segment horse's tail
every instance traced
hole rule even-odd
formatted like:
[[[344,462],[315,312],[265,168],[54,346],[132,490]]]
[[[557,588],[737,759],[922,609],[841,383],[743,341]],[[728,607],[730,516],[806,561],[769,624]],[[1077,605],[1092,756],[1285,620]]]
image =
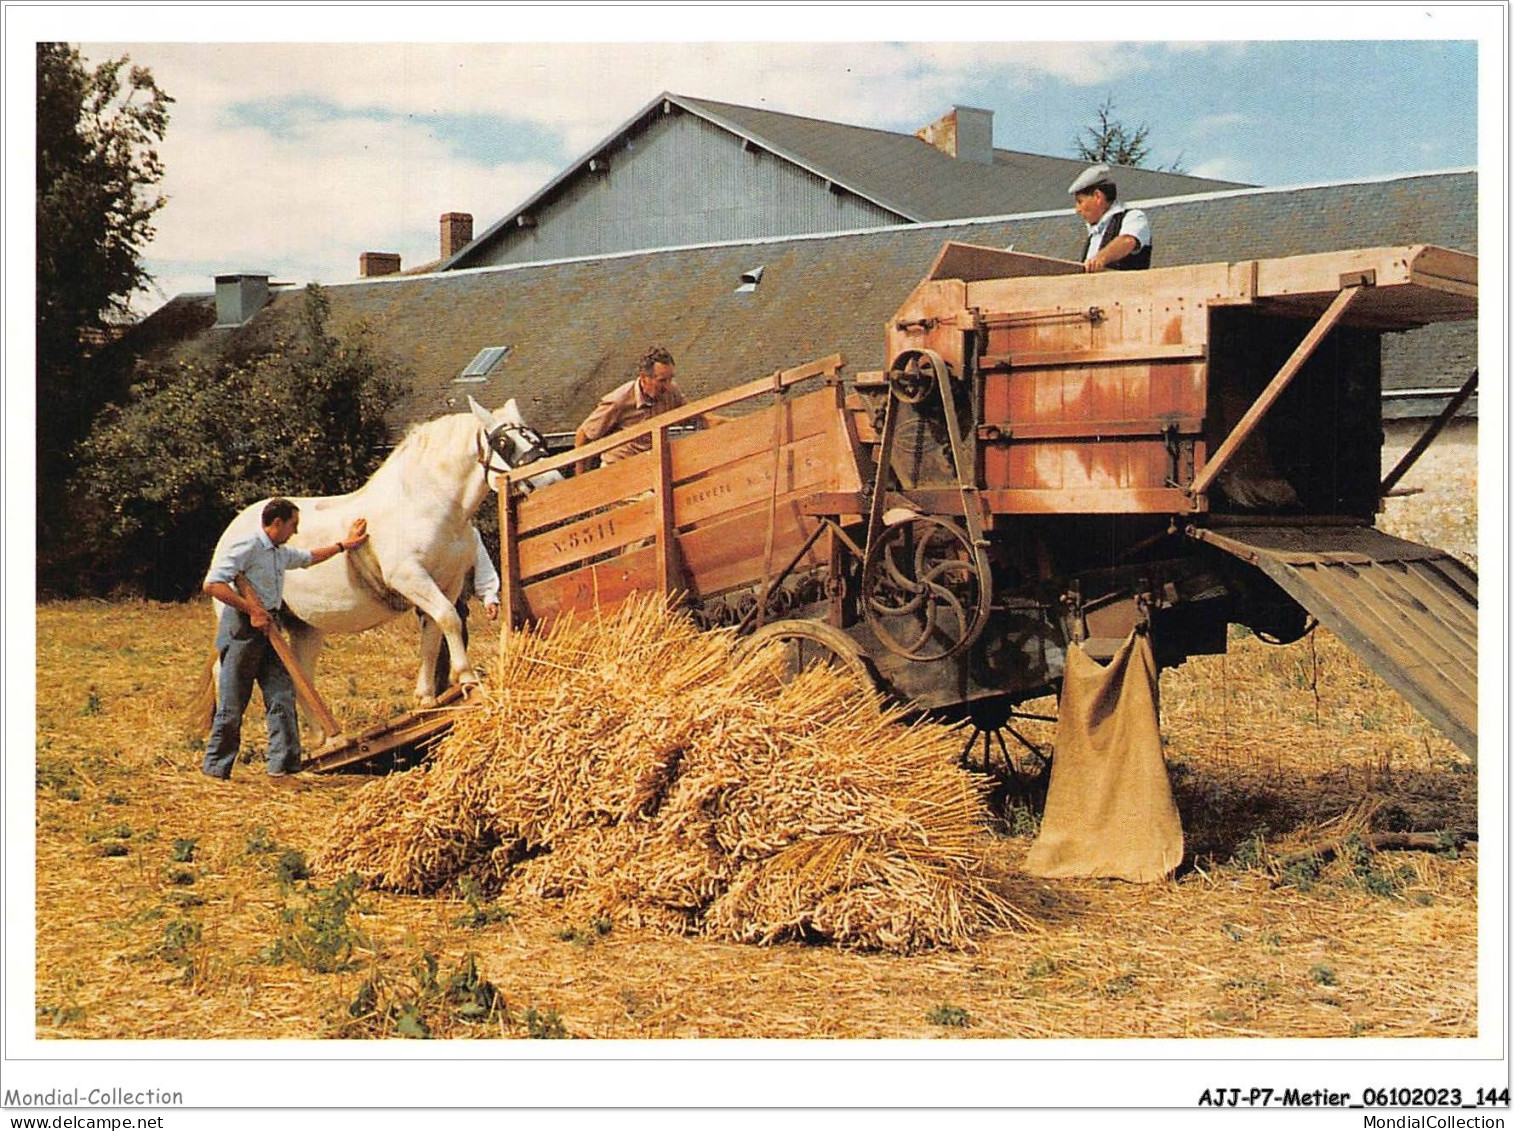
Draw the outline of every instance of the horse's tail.
[[[217,703],[217,689],[214,673],[218,655],[213,649],[205,663],[202,677],[185,711],[185,721],[198,735],[207,735],[211,728]]]

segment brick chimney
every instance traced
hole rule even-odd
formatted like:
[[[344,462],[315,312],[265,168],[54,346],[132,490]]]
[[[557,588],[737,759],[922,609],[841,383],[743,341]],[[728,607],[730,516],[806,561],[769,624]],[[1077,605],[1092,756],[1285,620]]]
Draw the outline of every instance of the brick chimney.
[[[401,273],[401,255],[397,253],[375,252],[360,253],[360,277],[372,277]]]
[[[440,250],[442,259],[447,260],[473,240],[473,217],[470,213],[450,212],[440,216]]]
[[[957,106],[940,119],[916,131],[915,136],[953,158],[978,164],[993,164],[993,111],[963,106]]]

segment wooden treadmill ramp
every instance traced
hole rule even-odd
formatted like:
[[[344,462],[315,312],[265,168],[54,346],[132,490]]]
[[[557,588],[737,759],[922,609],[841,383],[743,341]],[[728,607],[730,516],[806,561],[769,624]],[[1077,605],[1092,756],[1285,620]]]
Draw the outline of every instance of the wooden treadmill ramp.
[[[1342,640],[1474,761],[1477,755],[1477,698],[1478,578],[1468,567],[1444,552],[1393,537],[1368,527],[1228,526],[1222,529],[1192,529],[1193,536],[1256,566]]]
[[[437,740],[450,729],[465,698],[464,688],[452,686],[440,696],[433,707],[408,712],[356,734],[338,734],[304,759],[304,769],[314,773],[327,773],[356,766],[379,756],[405,747],[418,748]]]

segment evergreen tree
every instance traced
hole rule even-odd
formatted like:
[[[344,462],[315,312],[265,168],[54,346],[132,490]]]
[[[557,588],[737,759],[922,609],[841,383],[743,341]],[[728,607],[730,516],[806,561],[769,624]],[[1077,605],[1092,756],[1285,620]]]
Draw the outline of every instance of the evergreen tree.
[[[1115,106],[1112,96],[1107,96],[1096,112],[1096,124],[1084,128],[1081,135],[1073,139],[1074,153],[1085,161],[1127,167],[1145,167],[1150,153],[1149,143],[1150,127],[1145,123],[1130,128],[1115,117]],[[1170,165],[1158,167],[1158,171],[1177,173],[1187,172],[1182,166],[1182,153]]]

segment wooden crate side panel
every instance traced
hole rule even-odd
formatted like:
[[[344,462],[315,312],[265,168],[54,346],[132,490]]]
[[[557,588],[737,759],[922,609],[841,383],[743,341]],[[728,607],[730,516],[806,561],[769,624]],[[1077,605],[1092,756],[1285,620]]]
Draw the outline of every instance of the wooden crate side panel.
[[[686,577],[695,591],[706,596],[760,582],[767,532],[767,503],[763,503],[678,537]],[[655,546],[646,546],[556,577],[526,585],[521,594],[528,618],[546,623],[566,612],[611,608],[633,593],[655,589],[656,565]],[[818,521],[800,514],[796,495],[780,499],[775,518],[774,567],[782,566],[800,547]],[[812,547],[798,567],[805,569],[823,565],[823,549]]]
[[[651,453],[647,452],[578,475],[526,496],[519,501],[517,519],[519,531],[523,536],[608,505],[651,488],[654,465]]]
[[[518,518],[522,534],[528,534],[651,488],[655,467],[649,451],[596,469],[534,493],[521,501]],[[670,444],[672,474],[676,483],[761,452],[771,452],[773,429],[772,413],[779,410],[778,405],[674,440]],[[837,395],[833,390],[823,389],[790,399],[782,409],[788,415],[782,431],[785,439],[814,435],[832,430]]]
[[[697,591],[704,595],[761,582],[768,527],[768,503],[764,501],[746,510],[681,535],[679,540],[686,567]],[[780,497],[775,513],[773,567],[776,571],[797,552],[819,521],[800,512],[799,500],[811,492],[807,491]],[[824,547],[817,543],[796,568],[807,569],[824,564]]]
[[[1164,488],[1170,460],[1164,441],[1116,439],[1096,443],[1047,440],[1015,445],[995,444],[984,450],[985,490],[1094,490]]]
[[[772,414],[779,410],[787,414],[780,433],[784,441],[830,432],[838,396],[833,389],[821,389],[701,432],[679,438],[671,446],[673,478],[680,483],[726,464],[761,453],[771,454],[774,430]]]
[[[1056,277],[1039,277],[968,282],[965,303],[991,316],[995,312],[1040,312],[1058,309],[1076,311],[1095,306],[1107,309],[1118,303],[1141,305],[1171,298],[1202,302],[1233,297],[1236,289],[1227,263],[1215,263],[1132,272],[1112,272]]]
[[[1106,309],[1103,320],[1036,319],[991,328],[988,355],[1008,358],[1011,368],[984,375],[984,423],[1000,426],[1011,439],[985,442],[982,463],[985,489],[1077,491],[1164,489],[1172,465],[1165,443],[1155,435],[1171,422],[1190,435],[1203,425],[1206,391],[1207,308],[1174,295],[1153,300],[1115,303]],[[1069,438],[1079,424],[1087,429],[1081,438],[1014,439],[1016,426],[1058,428]],[[1049,361],[1014,368],[1015,356]],[[1151,436],[1129,435],[1147,427]]]
[[[659,516],[650,497],[627,502],[555,528],[519,539],[519,571],[525,581],[656,535]],[[724,466],[674,488],[672,525],[681,531],[771,500],[776,462],[771,449]],[[782,446],[776,465],[779,497],[834,488],[836,462],[834,435],[822,432]]]
[[[890,364],[904,350],[932,349],[939,353],[959,374],[962,370],[962,333],[955,320],[966,311],[966,283],[953,279],[923,281],[888,322],[885,331],[886,364]],[[935,322],[930,326],[921,325],[927,321]]]
[[[525,581],[583,560],[655,536],[656,516],[650,494],[545,531],[520,537],[518,541],[519,577]]]
[[[768,505],[773,493],[774,460],[771,452],[764,452],[675,488],[675,523],[680,531],[697,528],[736,512],[744,512],[754,504]],[[828,435],[816,435],[782,447],[777,469],[779,497],[806,494],[829,489],[834,485],[833,439]]]

